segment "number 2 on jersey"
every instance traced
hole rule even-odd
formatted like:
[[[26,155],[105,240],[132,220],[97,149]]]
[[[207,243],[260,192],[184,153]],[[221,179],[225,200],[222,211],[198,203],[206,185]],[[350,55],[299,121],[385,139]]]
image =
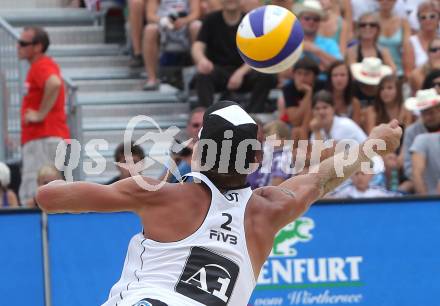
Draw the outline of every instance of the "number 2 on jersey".
[[[230,226],[229,228],[229,225],[232,221],[232,216],[230,214],[226,213],[222,213],[222,217],[223,216],[227,217],[227,221],[221,225],[221,228],[226,230],[230,231],[232,230]]]

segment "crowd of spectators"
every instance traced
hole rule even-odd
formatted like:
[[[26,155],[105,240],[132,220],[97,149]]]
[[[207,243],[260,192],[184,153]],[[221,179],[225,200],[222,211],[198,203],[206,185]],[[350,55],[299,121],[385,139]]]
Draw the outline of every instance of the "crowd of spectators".
[[[377,197],[407,194],[440,194],[440,5],[437,1],[367,0],[323,0],[273,1],[266,3],[282,6],[293,11],[299,19],[304,31],[303,55],[292,68],[277,75],[263,74],[253,70],[242,61],[235,47],[235,33],[245,13],[263,4],[255,0],[127,0],[132,59],[130,67],[144,67],[147,74],[144,90],[157,90],[160,84],[159,65],[183,65],[181,58],[170,55],[185,54],[191,59],[196,71],[191,84],[199,106],[191,113],[186,130],[176,138],[177,144],[186,143],[186,139],[195,139],[201,126],[204,108],[216,102],[215,94],[219,93],[222,99],[234,99],[243,104],[246,110],[255,114],[267,112],[270,90],[280,89],[273,121],[263,122],[256,119],[260,126],[259,138],[264,145],[258,157],[262,164],[248,179],[253,188],[266,185],[277,185],[292,175],[299,173],[300,155],[304,155],[306,170],[311,164],[311,146],[302,147],[300,143],[313,144],[317,141],[337,141],[345,139],[363,142],[374,126],[397,118],[404,130],[403,144],[398,151],[373,161],[374,174],[356,173],[349,182],[331,194],[330,197]],[[64,91],[58,65],[44,54],[50,42],[45,31],[37,26],[23,29],[18,45],[18,57],[31,63],[27,78],[27,91],[22,104],[22,128],[23,162],[20,202],[32,207],[40,170],[54,163],[55,144],[70,137],[64,112]],[[0,163],[0,186],[2,206],[19,206],[17,198],[8,188],[10,174],[6,165]],[[170,154],[174,164],[183,175],[190,170],[189,163],[193,143],[189,143],[186,147]],[[134,162],[144,159],[142,148],[131,144]],[[122,144],[116,149],[115,160],[120,165],[125,163]],[[125,178],[129,174],[124,167],[118,167],[120,174],[109,183]],[[332,154],[336,148],[334,144],[322,152],[321,159]],[[161,177],[171,183],[179,180],[165,171]],[[267,136],[279,143],[274,146],[267,146]]]

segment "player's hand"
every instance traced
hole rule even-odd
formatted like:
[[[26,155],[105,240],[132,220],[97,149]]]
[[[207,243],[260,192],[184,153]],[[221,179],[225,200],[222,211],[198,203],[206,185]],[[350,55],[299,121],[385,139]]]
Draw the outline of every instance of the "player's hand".
[[[244,74],[239,71],[238,70],[234,72],[229,79],[227,85],[227,89],[230,90],[236,90],[240,88],[243,82]]]
[[[43,121],[44,118],[42,118],[41,114],[37,111],[29,109],[25,112],[24,119],[25,124],[32,123],[37,123]]]
[[[213,63],[209,60],[207,58],[203,58],[205,59],[200,60],[198,64],[197,65],[197,71],[202,74],[209,74],[213,71],[214,67]]]
[[[385,141],[386,146],[385,150],[377,150],[377,153],[384,157],[387,154],[395,152],[400,145],[400,141],[402,136],[402,130],[400,126],[398,121],[394,119],[390,123],[386,124],[381,124],[373,128],[369,135],[369,139],[379,139]]]

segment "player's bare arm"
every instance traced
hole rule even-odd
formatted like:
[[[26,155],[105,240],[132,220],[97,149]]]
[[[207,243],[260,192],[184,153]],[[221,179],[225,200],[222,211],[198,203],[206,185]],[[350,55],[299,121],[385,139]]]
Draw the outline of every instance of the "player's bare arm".
[[[258,192],[261,196],[269,200],[267,202],[268,208],[266,213],[271,216],[270,224],[277,231],[300,216],[316,201],[348,179],[352,174],[360,169],[362,163],[371,161],[364,151],[365,143],[360,146],[359,153],[355,161],[351,164],[344,166],[342,157],[344,153],[340,153],[323,161],[320,165],[318,173],[312,173],[291,178],[276,187],[269,188],[264,187]],[[387,146],[384,150],[377,150],[377,154],[382,156],[395,151],[400,144],[400,140],[402,133],[397,120],[394,120],[388,124],[383,124],[378,126],[372,130],[368,139],[370,140],[375,139],[383,140]],[[336,169],[343,169],[343,175],[338,177]]]
[[[278,186],[263,187],[254,191],[252,202],[247,211],[246,230],[247,242],[251,255],[254,271],[259,271],[273,247],[273,239],[279,230],[299,217],[316,201],[348,179],[352,174],[360,169],[361,163],[371,161],[364,153],[362,143],[356,160],[351,164],[343,167],[343,176],[339,178],[335,170],[343,160],[342,156],[338,154],[323,161],[320,165],[318,173],[311,173],[290,178]],[[376,152],[382,156],[390,152],[394,152],[399,145],[402,131],[395,119],[389,124],[383,124],[373,129],[368,139],[380,139],[386,142],[386,149]]]
[[[61,180],[57,180],[39,188],[36,196],[36,200],[41,209],[49,213],[70,213],[93,212],[106,212],[129,211],[141,212],[145,205],[152,205],[157,202],[162,193],[170,188],[164,187],[164,191],[148,191],[143,189],[136,183],[134,178],[128,178],[109,185],[104,185],[87,182],[73,182],[69,183]],[[159,184],[160,182],[154,179],[146,177],[141,177],[151,185]]]

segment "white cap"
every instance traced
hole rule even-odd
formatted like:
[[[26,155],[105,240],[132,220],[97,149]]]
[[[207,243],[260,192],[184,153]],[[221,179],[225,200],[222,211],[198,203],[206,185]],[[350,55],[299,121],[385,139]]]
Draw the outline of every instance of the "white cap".
[[[10,170],[8,166],[5,163],[1,162],[0,162],[0,180],[1,186],[5,188],[9,185],[10,181]]]

